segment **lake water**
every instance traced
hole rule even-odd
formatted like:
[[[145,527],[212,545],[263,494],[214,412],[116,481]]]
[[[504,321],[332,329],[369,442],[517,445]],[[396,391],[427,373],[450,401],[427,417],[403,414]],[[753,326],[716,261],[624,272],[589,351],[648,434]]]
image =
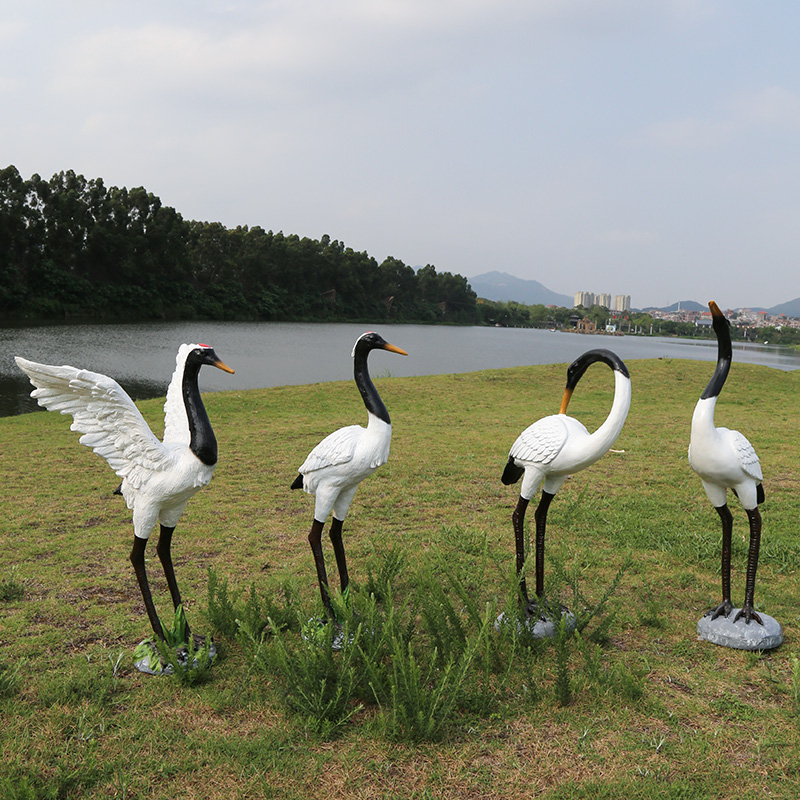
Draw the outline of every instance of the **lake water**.
[[[352,379],[351,349],[356,338],[371,326],[365,324],[180,322],[172,323],[109,325],[68,325],[21,328],[0,328],[0,417],[28,412],[39,408],[29,394],[32,387],[12,359],[16,355],[44,363],[67,364],[100,372],[115,378],[135,400],[164,395],[173,370],[178,347],[185,342],[207,342],[237,374],[231,376],[211,368],[200,372],[201,391],[236,390]],[[379,324],[376,329],[388,341],[408,351],[408,358],[376,350],[369,359],[372,375],[408,376],[468,372],[485,369],[551,363],[569,363],[584,351],[598,346],[614,350],[622,359],[669,358],[715,361],[715,341],[635,336],[595,336],[530,329]],[[734,344],[734,360],[786,370],[800,369],[800,353],[789,348],[755,344]]]

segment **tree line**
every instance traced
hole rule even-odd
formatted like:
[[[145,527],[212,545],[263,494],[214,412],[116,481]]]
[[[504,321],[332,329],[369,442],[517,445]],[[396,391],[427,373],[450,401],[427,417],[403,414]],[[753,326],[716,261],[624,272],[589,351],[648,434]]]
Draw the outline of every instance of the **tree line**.
[[[63,171],[46,180],[35,174],[25,181],[13,165],[0,170],[0,312],[8,320],[136,320],[161,319],[276,320],[381,320],[403,322],[481,323],[476,297],[464,276],[436,270],[432,264],[416,269],[391,256],[381,262],[325,235],[319,240],[244,226],[229,229],[217,222],[189,221],[144,188],[107,188],[101,178],[89,179],[72,171]]]
[[[89,179],[72,171],[63,171],[46,180],[35,174],[25,181],[13,165],[0,170],[0,321],[130,321],[162,319],[376,321],[498,325],[504,327],[572,328],[578,316],[588,316],[601,325],[609,313],[604,309],[575,309],[478,299],[464,276],[438,271],[430,264],[416,269],[391,256],[379,263],[366,252],[355,251],[325,234],[319,240],[244,226],[229,229],[217,222],[188,221],[145,188],[107,188],[101,178]],[[689,323],[655,320],[646,313],[630,313],[627,325],[663,335],[693,336],[714,335]],[[782,344],[799,344],[800,332],[790,328],[749,331],[733,327],[734,338],[754,338]]]

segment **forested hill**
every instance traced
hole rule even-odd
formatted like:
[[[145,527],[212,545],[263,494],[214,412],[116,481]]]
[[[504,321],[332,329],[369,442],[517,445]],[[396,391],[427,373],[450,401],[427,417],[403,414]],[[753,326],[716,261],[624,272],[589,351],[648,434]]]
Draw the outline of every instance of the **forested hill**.
[[[478,321],[476,297],[464,276],[437,272],[432,264],[416,270],[392,256],[379,263],[365,252],[358,252],[326,236],[317,240],[267,231],[260,227],[228,229],[219,223],[188,221],[143,188],[106,188],[101,178],[87,179],[68,170],[45,180],[36,175],[25,181],[13,165],[0,171],[0,319],[5,320],[116,320],[177,319],[268,320],[371,320],[470,323]]]

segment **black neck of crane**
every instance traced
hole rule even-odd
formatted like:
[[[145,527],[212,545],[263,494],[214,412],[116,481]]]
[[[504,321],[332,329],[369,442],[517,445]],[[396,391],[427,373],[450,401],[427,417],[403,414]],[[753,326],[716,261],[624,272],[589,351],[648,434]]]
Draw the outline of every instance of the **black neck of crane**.
[[[360,341],[356,346],[354,356],[354,378],[368,412],[380,419],[387,424],[391,424],[389,414],[376,389],[370,377],[367,364],[367,359],[371,348]]]
[[[202,463],[211,466],[216,464],[218,457],[217,441],[201,397],[198,385],[198,376],[201,364],[190,354],[185,364],[182,385],[183,396],[191,438],[190,448]]]
[[[729,321],[723,316],[714,316],[713,325],[718,341],[718,355],[717,364],[713,375],[700,398],[708,399],[719,395],[727,378],[732,363],[732,347]]]

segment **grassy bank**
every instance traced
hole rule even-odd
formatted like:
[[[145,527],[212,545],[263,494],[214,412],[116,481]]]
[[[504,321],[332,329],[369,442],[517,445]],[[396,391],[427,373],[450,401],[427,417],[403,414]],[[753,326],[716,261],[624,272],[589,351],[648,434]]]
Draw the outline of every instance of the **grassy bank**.
[[[309,448],[336,426],[364,421],[365,413],[352,382],[205,396],[222,454],[212,485],[192,499],[176,532],[173,554],[192,629],[214,634],[219,658],[194,683],[144,676],[132,668],[131,650],[150,631],[128,557],[133,533],[128,510],[112,492],[117,480],[102,460],[79,445],[66,417],[42,413],[0,420],[0,708],[2,712],[0,796],[12,798],[527,797],[796,797],[800,776],[800,669],[796,633],[800,613],[797,403],[800,375],[736,363],[718,405],[717,424],[743,430],[759,452],[765,476],[764,530],[755,604],[784,625],[785,644],[775,652],[749,655],[696,640],[696,620],[719,599],[719,523],[685,457],[692,409],[711,373],[710,364],[663,360],[629,362],[635,395],[615,453],[566,482],[550,509],[545,586],[581,614],[614,592],[578,636],[543,645],[495,633],[490,621],[512,603],[513,541],[510,519],[518,487],[503,487],[498,480],[513,438],[532,421],[559,408],[565,366],[521,368],[455,376],[375,380],[395,423],[390,462],[360,487],[344,529],[356,610],[386,638],[370,645],[370,631],[351,627],[362,654],[318,658],[300,643],[299,624],[321,610],[307,537],[314,502],[288,487]],[[569,410],[593,430],[610,409],[613,382],[607,369],[593,367],[580,383]],[[746,517],[734,503],[733,600],[742,602],[746,556]],[[151,542],[148,563],[156,604],[166,619],[170,600]],[[327,680],[318,704],[303,701],[297,675]],[[163,429],[161,401],[140,404],[154,431]],[[340,708],[324,707],[332,688],[339,690]],[[335,585],[334,557],[326,543],[329,572]]]

